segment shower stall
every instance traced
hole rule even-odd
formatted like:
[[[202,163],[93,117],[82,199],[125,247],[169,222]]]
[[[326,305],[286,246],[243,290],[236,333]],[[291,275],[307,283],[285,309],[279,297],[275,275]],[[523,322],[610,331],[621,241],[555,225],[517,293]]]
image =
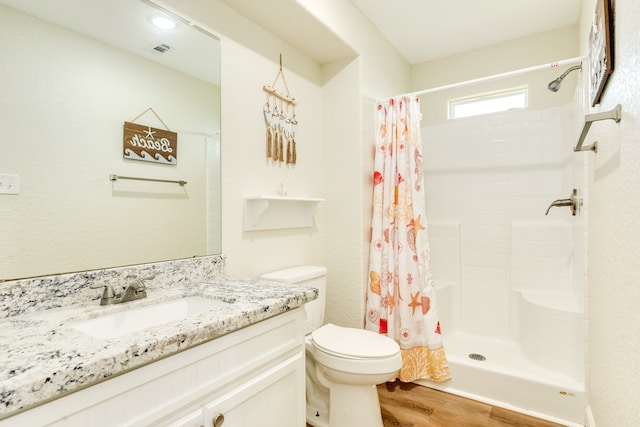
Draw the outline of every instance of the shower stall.
[[[584,316],[586,279],[586,203],[582,203],[574,217],[570,208],[556,206],[544,215],[552,201],[567,197],[576,189],[579,200],[585,201],[588,153],[574,153],[576,109],[572,103],[546,109],[520,110],[449,121],[422,127],[422,133],[428,226],[434,279],[444,345],[453,378],[443,383],[417,382],[425,385],[567,425],[582,426],[586,404],[585,369],[586,325]]]

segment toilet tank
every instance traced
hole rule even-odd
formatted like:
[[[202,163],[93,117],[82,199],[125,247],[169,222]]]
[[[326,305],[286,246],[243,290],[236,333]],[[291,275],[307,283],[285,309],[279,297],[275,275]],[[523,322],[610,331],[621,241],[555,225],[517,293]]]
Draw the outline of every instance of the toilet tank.
[[[305,334],[310,333],[324,324],[324,314],[326,298],[326,280],[327,268],[320,266],[299,266],[296,267],[275,271],[261,275],[259,279],[313,287],[318,289],[319,294],[317,299],[305,304]]]

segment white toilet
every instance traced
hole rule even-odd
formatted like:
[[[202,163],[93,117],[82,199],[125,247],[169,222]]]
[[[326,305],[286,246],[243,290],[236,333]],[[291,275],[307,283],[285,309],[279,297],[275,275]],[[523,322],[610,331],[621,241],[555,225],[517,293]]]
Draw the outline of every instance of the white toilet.
[[[397,343],[390,338],[362,329],[340,327],[332,324],[323,325],[326,296],[326,268],[315,266],[301,266],[264,274],[259,278],[265,280],[306,285],[317,288],[319,292],[319,298],[305,305],[306,386],[307,422],[314,427],[383,427],[376,385],[395,379],[402,364],[400,349]]]

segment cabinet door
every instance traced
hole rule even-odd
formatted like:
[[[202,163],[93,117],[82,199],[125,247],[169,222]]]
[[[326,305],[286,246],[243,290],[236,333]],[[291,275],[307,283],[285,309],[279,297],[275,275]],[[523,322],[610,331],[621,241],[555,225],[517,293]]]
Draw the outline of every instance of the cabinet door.
[[[248,380],[236,386],[204,406],[204,427],[305,427],[304,354],[297,354]],[[219,424],[213,424],[217,418]]]

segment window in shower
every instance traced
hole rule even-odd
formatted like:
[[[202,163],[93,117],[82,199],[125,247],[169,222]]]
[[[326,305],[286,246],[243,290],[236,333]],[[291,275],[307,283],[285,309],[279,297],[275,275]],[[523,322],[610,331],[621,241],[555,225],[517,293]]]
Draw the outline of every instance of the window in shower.
[[[527,87],[522,87],[496,92],[449,100],[449,119],[468,117],[499,112],[527,107],[528,101],[528,91]]]

